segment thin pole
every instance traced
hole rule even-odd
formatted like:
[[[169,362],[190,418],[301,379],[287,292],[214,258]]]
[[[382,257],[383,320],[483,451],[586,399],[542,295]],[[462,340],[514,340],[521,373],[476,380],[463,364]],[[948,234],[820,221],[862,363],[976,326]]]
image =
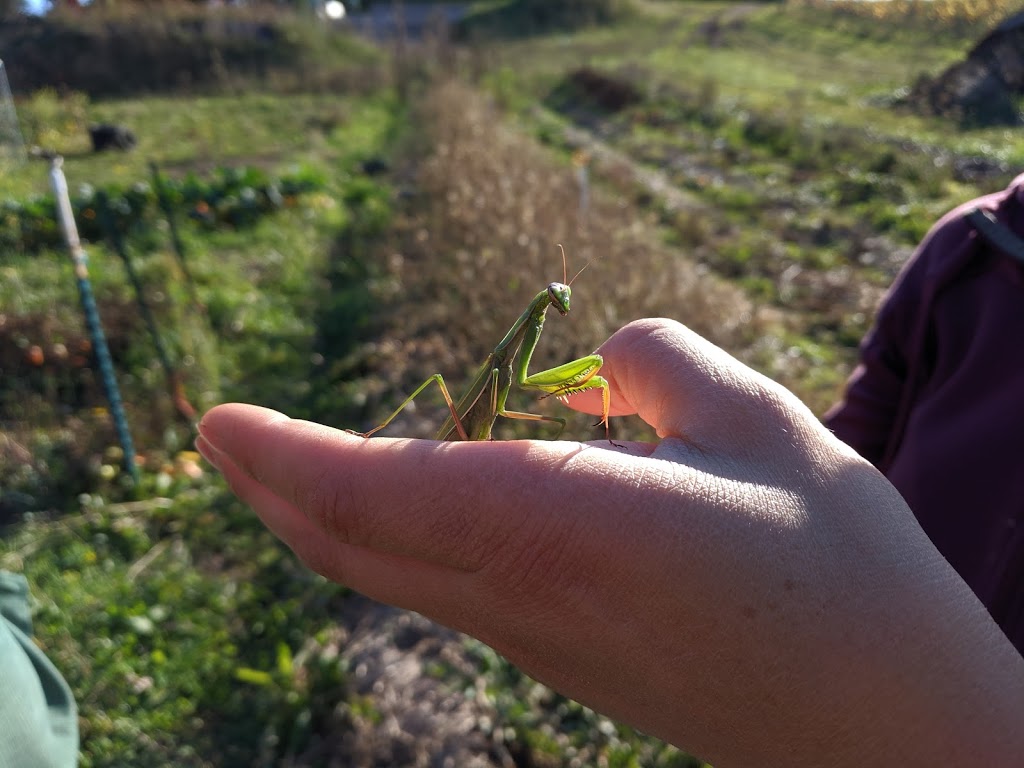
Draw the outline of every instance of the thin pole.
[[[63,158],[58,155],[51,158],[50,179],[55,198],[59,222],[71,257],[86,322],[99,367],[103,385],[110,407],[116,431],[123,453],[123,467],[137,483],[139,475],[135,460],[135,451],[124,411],[123,404],[108,347],[89,280],[87,265],[88,258],[81,244],[74,219],[65,176],[62,170]]]

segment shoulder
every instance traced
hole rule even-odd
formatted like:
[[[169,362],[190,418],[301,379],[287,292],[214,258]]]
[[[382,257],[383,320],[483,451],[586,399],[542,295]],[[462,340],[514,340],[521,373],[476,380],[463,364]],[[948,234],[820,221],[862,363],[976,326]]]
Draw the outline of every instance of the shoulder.
[[[972,199],[954,208],[942,216],[931,228],[916,250],[912,260],[922,262],[919,267],[932,276],[938,276],[958,267],[973,249],[976,241],[975,229],[966,216],[975,209],[989,211],[999,220],[1015,229],[1024,226],[1024,221],[1012,222],[1007,219],[1020,215],[1017,211],[1024,211],[1024,173],[1014,179],[1006,189]]]

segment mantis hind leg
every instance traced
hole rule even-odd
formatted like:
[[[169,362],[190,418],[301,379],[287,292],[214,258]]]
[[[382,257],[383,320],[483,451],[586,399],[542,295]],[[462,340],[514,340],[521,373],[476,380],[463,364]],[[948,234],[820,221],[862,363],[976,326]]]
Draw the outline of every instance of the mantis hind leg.
[[[554,439],[557,439],[566,426],[566,420],[563,418],[525,412],[501,410],[496,414],[505,418],[520,420],[537,421],[555,423],[559,424],[559,430]]]
[[[455,404],[441,374],[434,374],[425,381],[394,410],[381,424],[366,432],[360,432],[353,430],[344,430],[361,437],[368,438],[391,423],[408,404],[433,382],[436,382],[451,412],[455,426],[462,440],[469,440],[466,431],[457,412]]]

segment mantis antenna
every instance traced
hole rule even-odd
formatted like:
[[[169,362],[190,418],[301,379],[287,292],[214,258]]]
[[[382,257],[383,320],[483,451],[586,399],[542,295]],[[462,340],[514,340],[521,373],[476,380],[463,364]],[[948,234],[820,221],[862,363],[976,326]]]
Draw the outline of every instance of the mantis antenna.
[[[593,260],[589,261],[576,273],[572,279],[566,282],[567,274],[567,263],[564,248],[559,242],[558,246],[562,254],[563,266],[563,282],[567,285],[571,286],[572,282],[588,267],[593,263]]]

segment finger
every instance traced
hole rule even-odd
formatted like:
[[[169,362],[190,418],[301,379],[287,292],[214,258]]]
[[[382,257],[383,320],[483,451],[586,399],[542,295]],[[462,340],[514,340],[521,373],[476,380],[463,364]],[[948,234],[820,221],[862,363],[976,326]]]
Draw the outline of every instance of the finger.
[[[600,373],[610,381],[613,414],[636,413],[656,430],[659,436],[680,438],[703,449],[741,456],[774,452],[813,431],[818,439],[824,431],[805,406],[786,389],[747,367],[715,345],[673,320],[658,319],[633,322],[616,333],[597,350],[605,359]],[[570,399],[570,406],[591,413],[600,413],[599,394],[587,391]]]
[[[323,538],[311,521],[292,505],[286,502],[260,483],[239,469],[230,456],[216,448],[200,434],[195,444],[200,454],[222,474],[234,494],[256,511],[266,526],[280,539],[295,550],[294,543],[306,541],[321,542]]]
[[[327,537],[301,511],[241,470],[228,455],[218,450],[200,435],[196,442],[197,449],[226,479],[233,493],[252,508],[271,532],[284,542],[310,569],[330,579],[344,584],[374,599],[401,607],[414,608],[409,599],[409,584],[415,583],[420,604],[430,604],[434,611],[444,613],[450,621],[458,621],[458,607],[467,604],[468,583],[465,572],[407,557],[392,555],[357,546],[348,545]]]
[[[512,551],[511,543],[570,535],[576,520],[570,515],[559,515],[567,475],[584,475],[583,494],[572,501],[587,505],[586,493],[596,494],[590,505],[596,507],[601,486],[615,488],[620,466],[609,467],[602,457],[633,460],[621,454],[576,443],[527,441],[444,443],[421,440],[367,439],[308,422],[292,420],[276,412],[252,406],[233,404],[216,407],[204,416],[199,427],[205,441],[228,457],[238,470],[305,515],[320,537],[385,553],[417,558],[470,572],[485,567],[501,550]],[[305,529],[299,528],[290,543],[304,547]],[[620,528],[624,523],[618,519],[604,523]],[[601,526],[601,519],[593,519],[587,525]]]

